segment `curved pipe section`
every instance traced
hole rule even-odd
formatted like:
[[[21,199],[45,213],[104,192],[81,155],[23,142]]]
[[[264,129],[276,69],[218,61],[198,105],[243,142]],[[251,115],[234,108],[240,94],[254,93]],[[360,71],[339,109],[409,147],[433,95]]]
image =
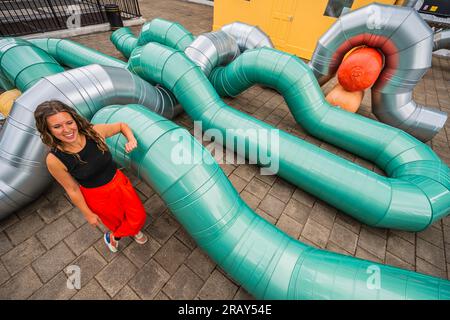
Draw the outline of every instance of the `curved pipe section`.
[[[251,83],[257,82],[274,87],[283,94],[295,117],[312,134],[372,161],[385,171],[392,178],[384,177],[266,124],[228,106],[222,101],[204,74],[182,53],[155,43],[151,43],[134,51],[129,61],[129,67],[143,78],[162,83],[175,95],[191,118],[202,122],[203,130],[218,129],[225,138],[231,129],[240,141],[245,141],[245,150],[240,154],[250,159],[249,150],[256,150],[253,156],[258,164],[267,164],[260,155],[271,155],[272,162],[279,162],[278,175],[361,221],[372,226],[393,228],[414,231],[422,230],[447,214],[450,208],[450,185],[449,170],[429,147],[412,138],[400,130],[366,118],[346,112],[328,105],[312,72],[296,57],[266,48],[246,52],[227,67],[231,70],[244,60],[246,64],[254,63],[273,67],[272,69],[255,68],[241,78],[236,77],[232,80],[241,81],[248,76]],[[245,136],[248,131],[271,133],[275,131],[279,133],[279,145],[268,143],[255,136]]]
[[[234,60],[240,53],[240,51],[236,41],[226,33],[222,31],[212,32],[203,34],[196,38],[184,51],[187,56],[202,69],[206,76],[209,76],[213,69],[217,66],[227,64]]]
[[[450,29],[446,29],[448,30],[445,30],[435,33],[434,37],[433,50],[434,51],[442,49],[446,49],[450,50]]]
[[[137,38],[130,29],[129,27],[122,27],[113,32],[110,37],[110,40],[114,45],[118,51],[122,53],[122,55],[128,58],[133,50],[137,47],[137,43],[138,39]]]
[[[225,271],[257,299],[450,299],[450,282],[429,276],[314,248],[292,238],[256,214],[246,205],[209,152],[190,135],[188,131],[138,105],[107,107],[98,112],[91,121],[95,123],[111,123],[125,120],[133,130],[139,143],[137,149],[128,155],[124,152],[125,139],[119,135],[106,139],[115,160],[124,165],[130,164],[139,177],[151,185],[159,194],[177,219],[205,252]],[[371,270],[379,270],[379,287],[370,286]],[[180,162],[175,154],[184,154],[187,161]]]
[[[413,8],[390,6],[375,3],[341,16],[319,40],[310,63],[310,66],[321,85],[329,80],[336,72],[345,54],[354,47],[365,45],[379,49],[383,52],[385,59],[385,66],[378,79],[372,88],[372,111],[380,121],[401,129],[423,141],[428,141],[445,125],[447,114],[415,103],[412,97],[413,89],[431,65],[433,42],[433,32]]]
[[[35,84],[40,78],[65,71],[63,67],[43,50],[34,46],[27,41],[17,38],[2,38],[0,41],[0,69],[13,87],[18,88],[21,92],[25,92],[29,88]]]
[[[274,46],[270,39],[270,37],[259,28],[259,27],[240,22],[233,22],[233,23],[225,25],[220,29],[235,39],[238,45],[241,52],[251,49],[265,47],[273,48]]]
[[[165,91],[155,88],[127,70],[120,68],[108,67],[97,65],[92,65],[50,76],[42,79],[15,101],[13,108],[0,133],[0,219],[4,218],[14,211],[22,207],[35,199],[45,190],[51,179],[45,164],[45,157],[48,151],[42,143],[35,127],[34,110],[41,103],[48,100],[57,99],[77,109],[80,114],[89,119],[102,107],[112,104],[120,104],[137,103],[142,104],[169,118],[173,117],[178,111],[174,105],[174,98]]]
[[[0,89],[1,89],[6,91],[14,89],[14,87],[10,82],[6,76],[5,76],[0,67]]]
[[[30,39],[29,42],[45,51],[61,64],[72,68],[76,68],[92,64],[99,64],[105,66],[117,67],[126,69],[127,63],[120,60],[104,54],[98,51],[69,40],[48,38],[44,38],[40,39]]]

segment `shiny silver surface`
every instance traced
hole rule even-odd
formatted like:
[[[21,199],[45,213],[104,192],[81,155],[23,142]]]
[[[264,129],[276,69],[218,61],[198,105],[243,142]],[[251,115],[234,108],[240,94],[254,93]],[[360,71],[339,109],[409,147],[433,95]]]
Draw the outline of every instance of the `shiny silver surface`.
[[[449,49],[450,51],[450,29],[446,29],[448,30],[443,30],[439,32],[435,33],[434,37],[434,41],[433,50],[435,51],[441,49]]]
[[[354,47],[365,45],[379,49],[384,54],[385,65],[378,79],[372,88],[372,106],[373,112],[381,122],[400,128],[423,141],[428,141],[443,127],[447,118],[446,113],[417,104],[412,100],[412,91],[421,78],[431,65],[433,46],[433,32],[413,8],[384,5],[375,3],[351,12],[338,19],[332,26],[319,40],[309,65],[321,84],[327,82],[336,72],[345,54]]]
[[[0,219],[5,218],[11,213],[34,200],[44,191],[51,181],[51,177],[47,170],[45,163],[45,158],[48,152],[47,147],[43,144],[35,127],[34,111],[40,103],[48,100],[57,99],[77,109],[79,113],[89,119],[101,108],[113,104],[127,104],[132,103],[141,104],[166,117],[171,118],[181,111],[180,106],[175,106],[175,99],[167,91],[152,86],[127,70],[119,68],[96,65],[90,65],[43,78],[16,100],[10,114],[0,132]]]
[[[185,50],[185,54],[196,64],[201,67],[202,71],[208,76],[213,69],[217,66],[227,64],[235,59],[240,53],[239,48],[235,39],[223,31],[217,31],[203,34],[197,37]]]
[[[244,52],[245,50],[257,48],[262,47],[267,47],[274,48],[273,44],[267,34],[264,33],[259,27],[240,22],[233,22],[235,23],[227,24],[220,29],[235,39],[238,45],[241,52]]]

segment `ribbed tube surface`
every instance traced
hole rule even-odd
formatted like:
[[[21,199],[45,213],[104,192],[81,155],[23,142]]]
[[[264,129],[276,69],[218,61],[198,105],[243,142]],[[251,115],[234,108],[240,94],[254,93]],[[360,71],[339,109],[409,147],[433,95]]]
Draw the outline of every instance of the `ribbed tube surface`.
[[[138,105],[107,107],[98,112],[91,121],[95,123],[111,123],[125,120],[131,127],[138,141],[138,148],[129,154],[124,152],[125,138],[119,135],[106,139],[115,160],[124,166],[129,166],[161,196],[172,213],[197,243],[218,265],[257,299],[450,299],[450,283],[445,280],[314,248],[295,240],[256,214],[246,205],[209,152],[190,135],[188,131]],[[185,156],[183,162],[178,157],[181,153]]]
[[[86,67],[75,69],[51,76],[42,79],[15,101],[11,112],[0,132],[0,220],[34,200],[44,191],[51,180],[44,161],[48,151],[42,143],[35,126],[34,111],[41,102],[54,99],[59,100],[77,109],[80,114],[89,119],[102,107],[112,104],[118,104],[137,103],[145,105],[168,118],[172,117],[180,111],[171,95],[165,91],[152,86],[127,70],[120,68],[91,65]]]
[[[228,82],[227,90],[232,95],[256,82],[276,88],[285,98],[295,118],[313,135],[374,162],[392,178],[384,177],[279,130],[279,148],[272,148],[270,144],[263,144],[258,137],[244,135],[247,129],[262,132],[272,132],[276,129],[228,106],[220,99],[215,90],[201,71],[182,53],[156,43],[152,43],[134,51],[129,61],[129,67],[143,78],[164,84],[178,99],[192,119],[202,121],[203,129],[217,128],[225,138],[229,128],[246,143],[241,155],[251,158],[249,150],[256,150],[256,163],[265,164],[260,155],[270,155],[279,162],[278,175],[368,225],[415,231],[422,230],[438,219],[446,215],[450,209],[449,170],[429,147],[397,129],[358,115],[328,106],[315,78],[307,66],[296,57],[266,48],[246,52],[226,68],[229,72],[229,78],[212,75],[213,81]],[[238,86],[236,92],[230,92],[233,86]],[[247,66],[254,66],[246,69],[239,66]],[[271,66],[270,73],[267,66]]]
[[[351,12],[339,18],[332,26],[319,40],[310,62],[310,66],[321,84],[329,80],[336,72],[342,60],[347,52],[355,47],[363,45],[379,49],[385,56],[385,66],[371,90],[372,94],[372,111],[380,121],[399,128],[424,141],[432,139],[435,134],[441,130],[447,120],[447,114],[435,109],[429,108],[415,103],[412,96],[413,89],[431,65],[433,46],[433,32],[414,9],[408,7],[390,6],[375,3]]]
[[[225,25],[221,28],[222,31],[228,34],[235,39],[238,45],[241,52],[251,49],[263,47],[267,47],[272,48],[274,47],[268,35],[262,31],[259,27],[240,22],[234,22],[229,24]]]
[[[120,60],[102,53],[96,50],[92,49],[70,40],[47,38],[40,39],[32,39],[27,41],[42,49],[52,56],[59,63],[72,68],[76,68],[92,64],[99,64],[105,66],[117,67],[122,68],[126,68],[127,63]]]

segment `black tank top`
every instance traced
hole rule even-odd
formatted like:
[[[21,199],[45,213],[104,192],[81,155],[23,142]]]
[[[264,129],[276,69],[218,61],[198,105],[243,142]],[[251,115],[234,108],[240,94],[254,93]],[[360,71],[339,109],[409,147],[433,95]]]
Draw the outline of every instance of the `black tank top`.
[[[105,185],[112,180],[117,170],[117,165],[112,159],[111,153],[109,151],[103,152],[100,150],[94,140],[92,140],[86,136],[86,146],[78,153],[79,157],[85,162],[80,162],[74,154],[67,153],[55,148],[50,151],[65,165],[69,172],[81,186],[88,188],[93,188]]]

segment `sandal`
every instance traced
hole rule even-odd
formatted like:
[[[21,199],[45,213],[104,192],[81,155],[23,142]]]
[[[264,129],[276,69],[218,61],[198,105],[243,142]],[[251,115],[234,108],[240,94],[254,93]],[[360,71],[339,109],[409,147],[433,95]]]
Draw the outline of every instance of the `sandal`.
[[[113,252],[117,252],[118,250],[119,241],[115,239],[114,238],[111,234],[111,232],[106,232],[104,235],[104,240],[109,249]]]
[[[144,244],[148,241],[148,237],[142,232],[140,231],[133,237],[135,241],[139,244]]]

